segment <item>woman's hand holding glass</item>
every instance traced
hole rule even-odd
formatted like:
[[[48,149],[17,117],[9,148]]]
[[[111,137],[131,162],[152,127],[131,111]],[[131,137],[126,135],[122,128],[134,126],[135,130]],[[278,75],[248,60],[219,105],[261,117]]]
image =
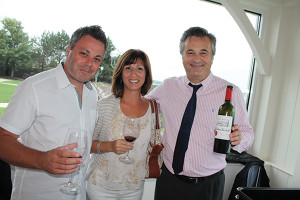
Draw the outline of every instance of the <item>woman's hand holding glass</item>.
[[[113,152],[119,155],[122,154],[126,153],[129,150],[133,149],[134,145],[133,142],[128,142],[124,139],[119,139],[112,142],[112,152]]]
[[[139,118],[133,118],[127,117],[125,120],[123,128],[123,135],[126,141],[128,142],[132,142],[136,140],[139,137],[140,133],[140,123],[141,123]],[[134,158],[129,157],[129,150],[128,150],[125,156],[123,156],[119,158],[120,162],[124,163],[125,164],[131,164],[135,162]]]

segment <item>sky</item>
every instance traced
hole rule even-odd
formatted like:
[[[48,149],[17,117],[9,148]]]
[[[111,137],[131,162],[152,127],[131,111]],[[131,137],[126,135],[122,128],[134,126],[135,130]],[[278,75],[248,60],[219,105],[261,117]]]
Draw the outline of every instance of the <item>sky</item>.
[[[56,32],[64,30],[71,36],[74,31],[79,27],[96,24],[101,26],[106,34],[112,41],[117,49],[122,53],[131,48],[141,49],[147,53],[150,59],[152,70],[154,80],[162,81],[168,77],[185,75],[181,57],[179,50],[179,41],[183,32],[190,27],[195,26],[200,26],[205,28],[216,36],[217,40],[216,54],[212,68],[213,73],[239,86],[243,92],[247,90],[248,84],[247,82],[252,52],[244,37],[236,24],[224,7],[218,5],[196,0],[102,0],[87,0],[83,1],[73,0],[53,0],[49,1],[33,0],[0,0],[0,21],[5,17],[14,18],[22,23],[24,30],[30,37],[37,36],[41,36],[44,31]]]

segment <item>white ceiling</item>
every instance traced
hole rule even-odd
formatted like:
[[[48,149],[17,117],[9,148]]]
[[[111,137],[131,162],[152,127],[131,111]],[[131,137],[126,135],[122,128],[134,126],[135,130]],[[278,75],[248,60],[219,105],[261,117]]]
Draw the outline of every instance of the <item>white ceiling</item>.
[[[248,5],[252,3],[258,3],[267,4],[275,6],[289,6],[295,4],[300,4],[300,0],[236,0],[239,1],[242,3],[248,4]],[[222,1],[227,1],[225,0],[211,0],[217,2],[218,2],[222,4]],[[208,0],[201,0],[204,1],[210,1]]]

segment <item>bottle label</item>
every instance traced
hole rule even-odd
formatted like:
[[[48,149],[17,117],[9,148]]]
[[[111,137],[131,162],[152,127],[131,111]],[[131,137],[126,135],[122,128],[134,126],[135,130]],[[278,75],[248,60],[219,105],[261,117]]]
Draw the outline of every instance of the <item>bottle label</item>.
[[[233,117],[231,116],[218,115],[217,125],[216,127],[215,138],[220,139],[227,140],[231,139],[229,137],[229,135],[231,132]]]

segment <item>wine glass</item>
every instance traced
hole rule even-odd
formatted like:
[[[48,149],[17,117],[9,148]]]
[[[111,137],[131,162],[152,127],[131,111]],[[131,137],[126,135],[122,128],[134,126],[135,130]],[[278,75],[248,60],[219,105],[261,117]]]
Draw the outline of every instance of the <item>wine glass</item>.
[[[87,136],[87,131],[81,129],[73,128],[69,128],[64,141],[64,145],[67,145],[72,143],[76,143],[78,144],[75,148],[70,150],[71,151],[79,153],[83,159],[85,153],[87,149],[87,141],[88,143]],[[69,181],[60,187],[60,191],[66,194],[75,195],[80,191],[80,187],[78,183],[73,183],[72,181],[74,173],[73,172],[70,176]],[[79,169],[78,172],[80,170],[80,166],[79,165]]]
[[[127,142],[132,142],[136,140],[139,137],[140,133],[140,119],[138,118],[134,118],[126,117],[123,128],[123,135],[124,137]],[[125,155],[119,158],[120,162],[124,163],[125,164],[131,164],[135,162],[135,160],[134,159],[129,157],[129,149]]]

